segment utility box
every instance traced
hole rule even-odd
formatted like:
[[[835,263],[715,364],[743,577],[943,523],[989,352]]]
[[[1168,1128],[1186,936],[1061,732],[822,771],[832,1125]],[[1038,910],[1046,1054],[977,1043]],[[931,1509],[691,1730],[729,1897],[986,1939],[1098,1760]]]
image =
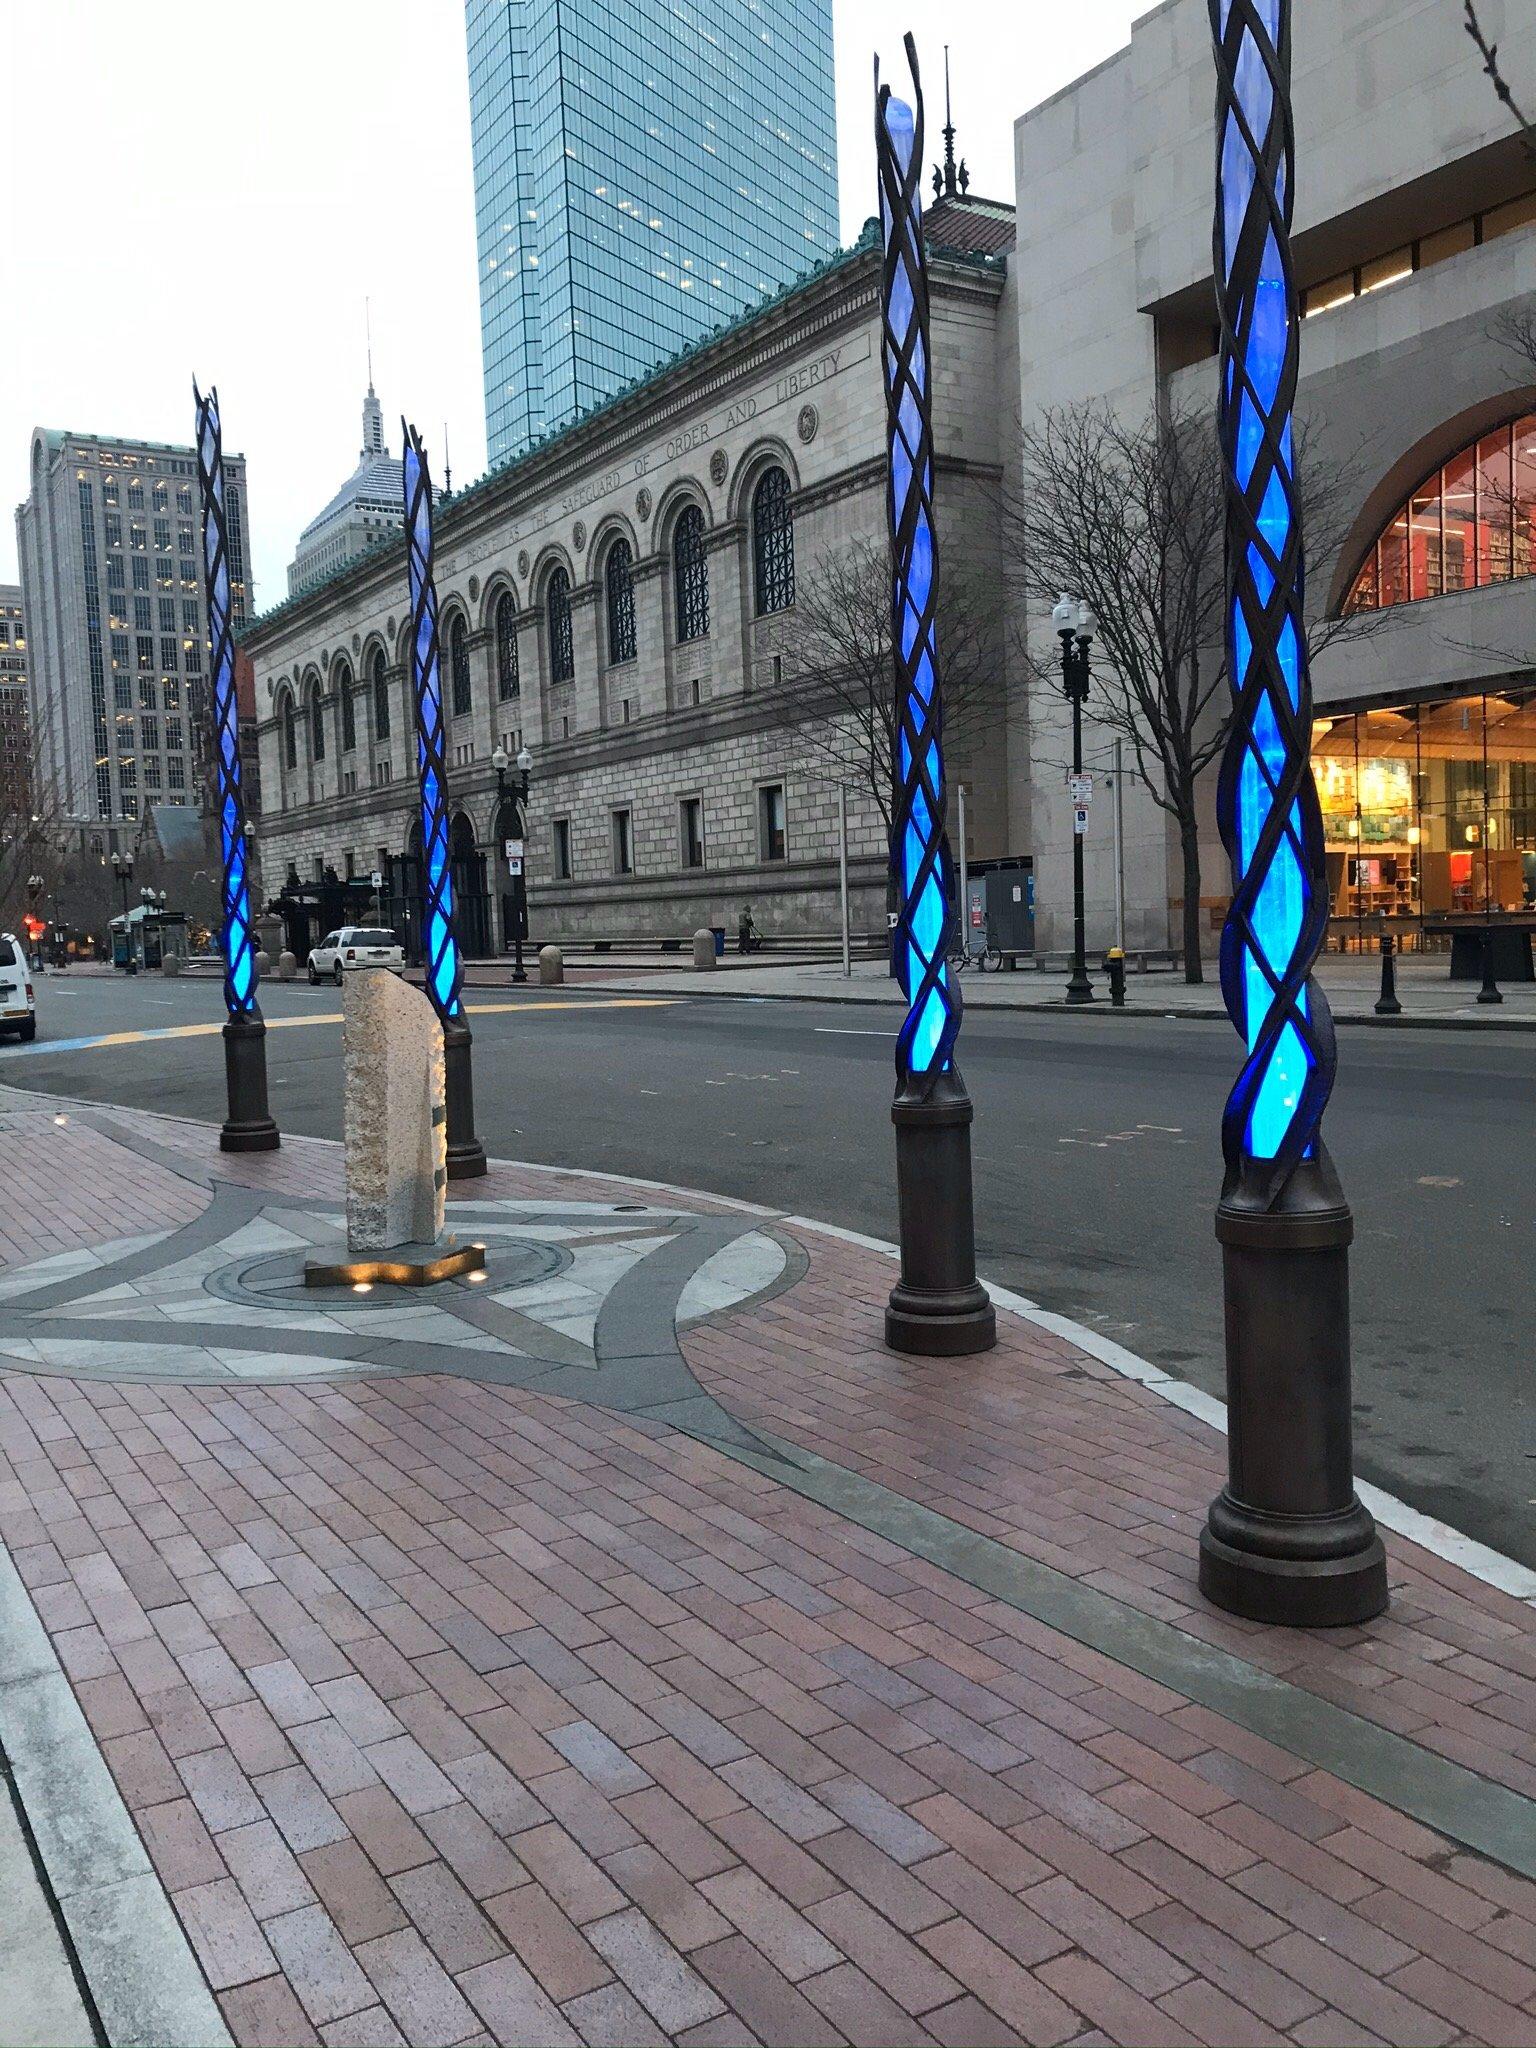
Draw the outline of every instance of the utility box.
[[[971,882],[972,891],[984,887],[988,944],[1005,953],[1032,953],[1035,945],[1034,878],[1032,869],[1021,866],[997,867]]]

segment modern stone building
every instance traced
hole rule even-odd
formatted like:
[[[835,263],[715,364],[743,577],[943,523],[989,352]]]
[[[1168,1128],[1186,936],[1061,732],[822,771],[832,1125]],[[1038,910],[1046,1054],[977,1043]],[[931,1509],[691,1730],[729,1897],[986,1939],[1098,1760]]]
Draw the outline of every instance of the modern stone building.
[[[0,584],[0,816],[12,821],[31,817],[32,787],[27,644],[21,586]]]
[[[147,804],[201,805],[207,719],[207,637],[195,449],[41,427],[32,434],[30,494],[16,512],[24,602],[29,631],[37,806],[49,824],[136,826]],[[232,618],[243,621],[248,602],[247,511],[244,459],[225,455]]]
[[[746,902],[763,931],[837,929],[837,781],[847,782],[856,924],[883,932],[887,843],[866,770],[831,764],[799,677],[797,622],[826,567],[885,539],[884,401],[879,360],[878,250],[872,224],[859,244],[480,483],[439,503],[436,538],[455,888],[466,951],[495,950],[503,941],[513,807],[500,805],[491,753],[527,745],[534,759],[525,856],[533,935],[681,936],[704,924],[733,926]],[[417,895],[415,746],[406,665],[407,586],[403,545],[387,545],[251,624],[242,642],[255,663],[261,746],[263,864],[271,890],[290,867],[301,884],[382,873],[385,915],[407,924]],[[1002,463],[998,393],[1012,388],[1015,322],[1004,255],[1011,210],[953,195],[937,210],[932,270],[938,525],[942,549],[999,582],[996,506]],[[1026,743],[1001,709],[993,728],[951,771],[967,780],[972,853],[998,857],[1027,845],[1027,816],[1010,807],[1013,753]],[[1001,634],[989,652],[1002,704],[1006,651]]]
[[[402,463],[389,454],[383,428],[382,410],[370,379],[363,407],[363,442],[357,467],[317,517],[303,531],[287,573],[289,597],[331,575],[344,564],[403,530]]]
[[[1536,172],[1462,28],[1461,9],[1438,0],[1299,0],[1293,11],[1297,270],[1304,297],[1299,414],[1311,423],[1305,461],[1352,483],[1340,542],[1310,549],[1309,611],[1332,615],[1350,601],[1393,609],[1379,632],[1334,642],[1315,662],[1315,761],[1324,813],[1337,943],[1356,943],[1390,927],[1411,945],[1453,912],[1524,913],[1536,899],[1536,363],[1512,338],[1511,324],[1536,315]],[[1217,373],[1212,244],[1215,91],[1206,0],[1167,0],[1135,25],[1129,47],[1017,123],[1017,343],[1023,418],[1101,400],[1133,420],[1157,405],[1214,412]],[[1028,711],[1032,750],[1008,757],[1016,812],[1030,793],[1041,946],[1070,945],[1072,824],[1063,772],[1066,714],[1058,691],[1036,685]],[[1124,866],[1129,941],[1157,947],[1176,939],[1181,892],[1178,847],[1164,815],[1134,788],[1127,805]],[[1509,79],[1536,99],[1536,12],[1488,0],[1481,11]],[[1090,948],[1108,942],[1114,889],[1108,807],[1095,804],[1087,844]],[[1203,924],[1214,945],[1229,881],[1214,823],[1214,771],[1209,773],[1203,819]],[[1110,735],[1092,734],[1088,757],[1103,769]],[[1036,617],[1029,631],[1049,656],[1050,622]]]

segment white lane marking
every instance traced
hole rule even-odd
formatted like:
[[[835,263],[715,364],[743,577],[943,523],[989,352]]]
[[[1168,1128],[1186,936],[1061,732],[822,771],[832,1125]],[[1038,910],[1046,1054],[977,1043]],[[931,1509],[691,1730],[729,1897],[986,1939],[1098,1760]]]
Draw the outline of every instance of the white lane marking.
[[[836,1027],[812,1027],[820,1035],[870,1036],[884,1038],[889,1038],[892,1033],[882,1030]]]

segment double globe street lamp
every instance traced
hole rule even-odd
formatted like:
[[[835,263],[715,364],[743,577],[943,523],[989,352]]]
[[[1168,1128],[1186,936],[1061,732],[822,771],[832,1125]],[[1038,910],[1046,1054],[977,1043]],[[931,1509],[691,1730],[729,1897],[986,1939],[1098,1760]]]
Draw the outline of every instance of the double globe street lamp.
[[[133,945],[132,931],[127,922],[128,912],[128,887],[134,873],[134,861],[132,853],[121,853],[115,850],[110,855],[110,862],[121,892],[122,916],[124,924],[125,944],[124,972],[134,976],[138,970]]]
[[[1072,711],[1073,893],[1073,952],[1065,999],[1070,1006],[1093,1001],[1094,991],[1086,968],[1084,853],[1086,806],[1081,800],[1083,792],[1082,710],[1090,685],[1090,649],[1095,619],[1090,605],[1063,595],[1052,611],[1052,623],[1061,640],[1063,689]]]
[[[533,756],[525,744],[519,750],[514,761],[499,744],[490,758],[496,774],[498,794],[498,828],[504,819],[508,793],[507,770],[514,765],[517,771],[516,806],[518,855],[506,855],[510,869],[515,858],[516,870],[512,875],[514,963],[512,978],[513,983],[524,983],[528,979],[523,962],[523,944],[528,935],[526,869],[527,808]]]

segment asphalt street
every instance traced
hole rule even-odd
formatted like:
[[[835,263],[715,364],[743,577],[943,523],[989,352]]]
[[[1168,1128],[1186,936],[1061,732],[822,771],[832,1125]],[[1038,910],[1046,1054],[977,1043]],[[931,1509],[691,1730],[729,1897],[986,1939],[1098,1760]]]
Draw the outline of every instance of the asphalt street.
[[[1326,1131],[1357,1220],[1352,1283],[1358,1468],[1418,1507],[1536,1566],[1536,1408],[1532,1379],[1533,1094],[1536,1036],[1357,1029],[1340,1032],[1340,1076]],[[894,1237],[891,1011],[848,1006],[669,997],[661,974],[652,997],[481,989],[470,992],[479,1130],[488,1150],[512,1158],[599,1168],[740,1196],[889,1238]],[[974,1145],[980,1269],[1218,1394],[1222,1391],[1220,1271],[1211,1218],[1220,1177],[1219,1114],[1234,1071],[1234,1039],[1224,1023],[1105,1015],[969,1015],[960,1060],[977,1108]],[[220,985],[212,978],[74,976],[40,978],[38,1041],[0,1045],[0,1081],[216,1121],[223,1115]],[[335,989],[265,984],[271,1091],[276,1118],[290,1131],[339,1138],[341,1117],[339,998]]]

